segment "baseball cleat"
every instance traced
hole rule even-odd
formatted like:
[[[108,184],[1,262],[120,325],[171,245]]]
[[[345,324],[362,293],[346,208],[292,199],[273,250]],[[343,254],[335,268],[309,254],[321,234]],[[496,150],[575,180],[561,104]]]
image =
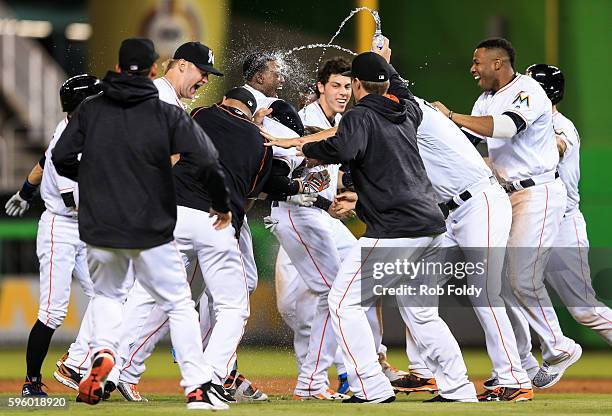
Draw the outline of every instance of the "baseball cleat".
[[[262,402],[268,400],[268,396],[258,388],[249,380],[235,369],[230,374],[230,375],[225,381],[223,386],[228,393],[233,396],[236,401],[241,402]]]
[[[21,393],[22,397],[48,397],[47,393],[42,388],[47,386],[41,381],[41,377],[32,377],[26,376],[25,382],[22,387],[22,391]]]
[[[104,386],[108,375],[114,366],[115,362],[114,357],[112,352],[108,350],[102,350],[94,355],[92,363],[88,371],[79,384],[79,397],[81,401],[93,405],[97,404],[104,397]]]
[[[497,377],[493,376],[491,376],[491,377],[484,381],[483,383],[483,387],[487,390],[491,391],[496,389],[499,385],[499,381]]]
[[[345,373],[339,374],[338,377],[338,385],[337,392],[342,394],[346,394],[350,391],[350,386],[348,382],[348,377],[346,371]]]
[[[401,392],[409,393],[416,392],[430,392],[432,393],[438,391],[438,389],[435,378],[424,378],[419,376],[415,374],[409,374],[390,382],[395,392]]]
[[[397,380],[398,378],[409,375],[409,373],[398,369],[392,366],[387,362],[386,355],[383,353],[379,353],[379,362],[386,377],[391,381]]]
[[[498,387],[491,391],[487,390],[477,396],[478,402],[506,401],[516,402],[525,401],[529,401],[533,399],[533,389],[514,388],[508,387]]]
[[[102,400],[106,401],[110,399],[111,393],[116,390],[116,385],[114,382],[107,379],[107,381],[105,384],[104,388],[104,392]]]
[[[534,386],[542,389],[549,388],[556,384],[561,378],[564,372],[573,364],[580,359],[582,352],[582,347],[577,343],[574,350],[571,354],[565,356],[562,360],[552,364],[550,364],[544,361],[540,369],[531,382]]]
[[[423,401],[423,403],[442,403],[442,402],[446,403],[457,402],[457,403],[462,402],[478,402],[478,398],[462,399],[452,399],[446,398],[439,394],[434,397],[430,399]]]
[[[302,396],[303,395],[294,394],[293,399],[299,401],[311,400],[334,401],[338,401],[347,399],[351,398],[347,395],[343,394],[333,391],[330,387],[322,392],[310,395]]]
[[[187,409],[192,410],[226,410],[230,407],[218,397],[210,383],[205,383],[187,394]]]
[[[210,392],[211,394],[215,394],[220,400],[226,403],[235,403],[236,399],[221,385],[211,383],[211,387]]]
[[[394,401],[395,401],[396,397],[394,395],[389,397],[376,399],[366,400],[367,399],[362,399],[354,395],[349,398],[342,401],[343,404],[379,404],[390,403]]]
[[[65,352],[63,356],[59,358],[57,362],[56,363],[56,367],[58,367],[58,368],[65,362],[69,355],[69,351]]]
[[[139,385],[121,381],[116,385],[117,389],[121,394],[127,401],[148,402],[148,400],[140,394],[137,387]]]
[[[56,370],[54,371],[53,376],[58,382],[74,390],[79,390],[79,384],[82,378],[80,374],[70,368],[66,365],[62,363],[62,364],[58,366]]]

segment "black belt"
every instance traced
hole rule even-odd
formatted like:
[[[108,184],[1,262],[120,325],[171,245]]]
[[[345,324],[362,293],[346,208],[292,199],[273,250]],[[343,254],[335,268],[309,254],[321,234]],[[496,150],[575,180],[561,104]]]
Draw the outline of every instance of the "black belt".
[[[523,180],[519,182],[522,188],[523,189],[531,187],[536,185],[534,180],[531,178]],[[503,185],[503,186],[507,193],[511,193],[519,190],[521,189],[516,189],[512,183],[513,182],[508,182]],[[555,171],[555,179],[559,178],[559,173]]]
[[[442,204],[449,210],[447,211],[451,211],[459,207],[459,204],[458,204],[452,199]],[[465,202],[469,200],[472,196],[470,192],[466,190],[463,193],[459,194],[459,198],[463,201]]]

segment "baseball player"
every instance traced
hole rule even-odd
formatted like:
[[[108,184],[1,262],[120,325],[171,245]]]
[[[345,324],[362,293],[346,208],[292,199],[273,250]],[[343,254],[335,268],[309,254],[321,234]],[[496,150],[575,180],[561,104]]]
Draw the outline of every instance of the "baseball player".
[[[576,321],[596,331],[607,343],[612,345],[612,310],[597,299],[591,281],[588,260],[588,241],[585,221],[579,207],[580,197],[578,187],[580,176],[579,158],[580,138],[574,124],[557,109],[557,104],[563,99],[565,82],[563,72],[555,66],[543,64],[534,64],[527,68],[526,74],[539,82],[546,92],[553,105],[553,121],[560,158],[558,169],[560,177],[567,189],[567,205],[550,259],[545,270],[546,281],[553,287]]]
[[[183,377],[181,384],[185,390],[188,409],[228,409],[211,385],[212,368],[206,364],[201,347],[195,304],[191,298],[183,263],[173,237],[176,220],[176,204],[170,157],[177,153],[191,161],[194,170],[207,184],[212,203],[210,211],[214,228],[222,231],[231,221],[227,189],[214,147],[203,131],[182,111],[158,99],[158,92],[151,80],[156,74],[156,53],[149,39],[131,38],[123,41],[119,53],[118,72],[109,72],[101,83],[104,94],[82,104],[52,151],[52,159],[59,174],[79,180],[80,188],[79,232],[88,249],[88,263],[94,285],[94,296],[91,301],[92,309],[93,338],[90,342],[93,356],[91,366],[79,385],[79,399],[89,404],[96,404],[101,400],[107,376],[114,366],[122,317],[122,301],[126,296],[124,283],[131,260],[135,276],[169,317],[171,335],[177,352],[177,360]]]
[[[471,73],[483,92],[474,105],[471,115],[456,114],[440,103],[433,103],[445,115],[472,136],[474,142],[486,140],[491,164],[495,173],[509,193],[512,206],[512,225],[508,242],[507,261],[508,274],[503,291],[504,300],[511,306],[509,310],[523,367],[537,388],[549,384],[543,371],[538,371],[537,361],[533,359],[528,327],[520,323],[528,322],[540,338],[543,360],[551,365],[546,367],[546,373],[557,380],[568,367],[579,359],[582,353],[580,345],[564,335],[543,283],[544,271],[566,207],[566,191],[557,171],[558,157],[552,120],[552,104],[538,83],[530,77],[514,73],[515,50],[506,39],[494,38],[480,42],[474,53]]]
[[[434,201],[434,195],[418,153],[416,141],[416,127],[421,121],[421,112],[408,90],[409,100],[402,100],[386,94],[390,81],[395,84],[400,83],[398,74],[392,73],[387,62],[377,54],[369,52],[356,57],[351,66],[352,89],[357,105],[343,116],[336,135],[326,140],[297,146],[305,156],[329,163],[349,162],[353,181],[359,198],[357,213],[367,226],[365,235],[358,240],[341,266],[329,294],[329,305],[333,327],[343,351],[343,358],[349,374],[348,380],[354,395],[345,401],[352,403],[388,403],[395,399],[393,388],[378,363],[375,344],[365,313],[366,306],[373,304],[377,293],[366,290],[374,279],[370,271],[362,270],[362,249],[366,259],[378,260],[384,254],[375,248],[402,247],[402,255],[408,261],[419,261],[433,255],[442,240],[441,234],[444,230],[444,220]],[[441,392],[433,401],[477,401],[474,387],[467,379],[467,372],[458,346],[445,323],[439,318],[436,308],[420,304],[404,309],[404,318],[420,347],[429,352],[425,355],[434,370]],[[395,283],[395,277],[381,282],[383,287]],[[391,56],[386,39],[384,53]],[[376,146],[367,144],[376,136]],[[378,186],[382,182],[386,184],[384,188]]]
[[[77,210],[78,202],[78,186],[75,182],[57,174],[51,158],[51,153],[57,142],[72,116],[73,111],[85,98],[100,93],[100,82],[96,77],[84,74],[69,78],[60,88],[60,98],[62,110],[68,114],[57,126],[52,139],[43,157],[33,168],[20,191],[15,194],[5,205],[6,213],[11,216],[21,216],[28,208],[38,186],[46,208],[40,218],[37,237],[37,253],[40,265],[40,297],[38,317],[30,333],[26,353],[27,373],[21,396],[46,396],[41,379],[41,368],[49,347],[54,332],[63,322],[67,312],[70,296],[72,275],[78,280],[84,292],[89,299],[93,296],[93,286],[86,263],[86,246],[79,238]],[[88,352],[87,340],[79,336],[71,346],[74,355],[86,356]]]
[[[457,126],[425,100],[416,98],[423,113],[423,120],[417,129],[417,144],[429,178],[440,203],[445,205],[449,213],[446,223],[447,230],[443,247],[459,246],[463,251],[465,261],[474,264],[481,263],[486,264],[485,274],[474,273],[467,277],[467,285],[483,289],[478,296],[470,296],[475,312],[484,331],[488,352],[496,374],[500,375],[496,391],[487,391],[478,397],[480,401],[518,401],[531,400],[533,396],[530,379],[521,365],[515,338],[501,295],[502,272],[506,246],[511,224],[511,207],[508,197],[480,155]],[[435,389],[435,379],[418,352],[417,344],[407,332],[407,351],[409,356],[411,374],[391,383],[399,391],[411,392],[418,391],[430,391]]]

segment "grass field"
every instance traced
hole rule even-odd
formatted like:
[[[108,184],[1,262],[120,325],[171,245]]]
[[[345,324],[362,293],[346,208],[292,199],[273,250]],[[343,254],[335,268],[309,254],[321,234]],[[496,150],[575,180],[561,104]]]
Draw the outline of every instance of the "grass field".
[[[551,390],[536,393],[536,399],[530,403],[446,404],[426,404],[420,402],[432,396],[425,394],[399,395],[397,402],[383,406],[353,406],[336,403],[295,402],[290,400],[296,371],[291,350],[281,350],[246,348],[239,351],[240,370],[272,395],[269,403],[253,404],[237,404],[224,414],[247,415],[318,415],[324,413],[335,415],[384,415],[416,412],[431,415],[511,415],[552,414],[557,415],[612,414],[612,356],[609,351],[585,351],[582,359],[568,370],[562,382]],[[123,401],[119,394],[115,394],[111,401],[92,406],[74,403],[75,394],[59,385],[52,377],[55,361],[64,351],[56,348],[50,352],[43,369],[43,377],[48,385],[50,394],[69,397],[71,401],[68,410],[38,409],[36,415],[78,414],[131,415],[182,414],[187,412],[178,386],[179,372],[166,348],[161,348],[150,358],[141,389],[149,399],[150,403],[131,403]],[[2,368],[0,375],[0,414],[25,412],[6,408],[6,398],[18,395],[25,369],[23,350],[0,350],[0,361]],[[464,355],[470,376],[476,383],[489,375],[490,362],[483,351],[467,350]],[[390,362],[399,367],[406,367],[407,361],[401,350],[392,350],[389,354]],[[586,386],[597,386],[595,390]]]

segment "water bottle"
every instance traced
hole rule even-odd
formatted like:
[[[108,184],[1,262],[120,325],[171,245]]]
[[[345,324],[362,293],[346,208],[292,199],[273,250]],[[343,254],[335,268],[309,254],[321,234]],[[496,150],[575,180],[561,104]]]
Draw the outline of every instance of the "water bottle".
[[[373,43],[376,48],[380,51],[383,49],[385,40],[383,35],[382,34],[380,29],[377,29],[374,33],[373,39]]]

